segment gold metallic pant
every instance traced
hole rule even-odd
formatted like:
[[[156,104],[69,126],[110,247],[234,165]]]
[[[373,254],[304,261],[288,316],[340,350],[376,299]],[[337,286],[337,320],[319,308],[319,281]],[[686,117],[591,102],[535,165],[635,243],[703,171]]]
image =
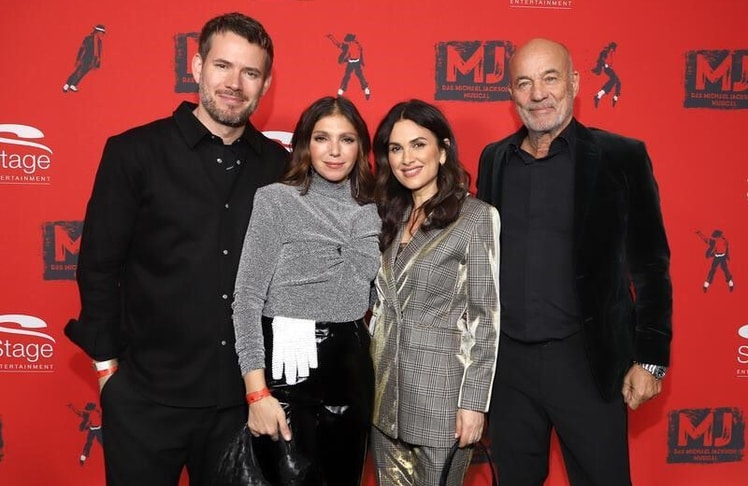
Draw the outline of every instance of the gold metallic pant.
[[[433,447],[412,445],[397,439],[392,439],[373,426],[371,435],[373,456],[377,482],[378,486],[435,486],[439,485],[439,479],[450,448]],[[453,460],[448,479],[447,486],[461,486],[472,455],[472,447],[458,450]]]

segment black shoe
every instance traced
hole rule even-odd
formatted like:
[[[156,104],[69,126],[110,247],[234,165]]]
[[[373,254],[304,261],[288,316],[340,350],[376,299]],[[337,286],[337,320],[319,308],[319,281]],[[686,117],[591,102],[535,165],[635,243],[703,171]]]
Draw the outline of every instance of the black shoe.
[[[596,95],[594,97],[594,107],[597,108],[598,108],[599,102],[600,102],[600,98]]]

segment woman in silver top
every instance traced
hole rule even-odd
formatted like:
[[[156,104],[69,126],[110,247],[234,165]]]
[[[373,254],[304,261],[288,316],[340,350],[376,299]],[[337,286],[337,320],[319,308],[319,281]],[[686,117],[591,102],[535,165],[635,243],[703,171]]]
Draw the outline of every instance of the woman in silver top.
[[[373,374],[369,348],[369,334],[363,319],[369,307],[371,289],[379,264],[378,235],[381,225],[373,199],[373,179],[368,159],[370,140],[367,126],[353,104],[344,97],[324,97],[315,102],[302,114],[292,137],[292,158],[281,182],[258,189],[237,276],[234,304],[234,322],[237,352],[249,403],[248,427],[258,439],[254,445],[261,464],[274,439],[294,440],[297,450],[313,463],[304,485],[348,486],[360,483],[366,452],[373,394]],[[283,480],[268,474],[268,479],[276,484]]]

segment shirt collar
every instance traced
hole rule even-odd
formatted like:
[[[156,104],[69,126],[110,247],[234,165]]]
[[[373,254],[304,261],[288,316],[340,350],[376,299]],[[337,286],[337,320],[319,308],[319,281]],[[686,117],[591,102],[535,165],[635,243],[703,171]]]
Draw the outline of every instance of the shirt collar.
[[[553,154],[559,150],[558,145],[564,141],[573,155],[576,143],[576,128],[577,122],[574,117],[570,122],[558,136],[553,141],[549,153]],[[520,148],[522,142],[529,132],[526,127],[523,126],[509,138],[509,146],[516,150]]]
[[[174,112],[174,117],[178,127],[190,148],[195,148],[200,141],[213,135],[208,129],[193,113],[198,105],[184,100]],[[236,142],[245,142],[258,154],[262,154],[262,141],[263,135],[248,121],[243,134]]]

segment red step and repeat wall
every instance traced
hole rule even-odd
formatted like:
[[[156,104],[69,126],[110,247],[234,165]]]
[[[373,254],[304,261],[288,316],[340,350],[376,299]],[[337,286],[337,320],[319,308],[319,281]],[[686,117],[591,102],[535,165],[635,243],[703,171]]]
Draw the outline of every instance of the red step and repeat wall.
[[[671,244],[675,307],[672,367],[660,397],[630,414],[631,459],[635,484],[642,486],[685,485],[748,485],[745,420],[748,409],[748,115],[748,3],[743,0],[613,0],[386,0],[368,1],[324,0],[131,0],[127,2],[25,0],[5,2],[0,31],[2,73],[0,95],[0,202],[2,206],[0,320],[0,485],[104,485],[99,408],[94,376],[88,359],[63,336],[63,324],[80,310],[74,278],[83,213],[106,137],[171,113],[181,100],[196,98],[189,65],[203,21],[219,13],[238,10],[260,19],[276,41],[273,85],[252,121],[272,137],[286,141],[301,110],[318,96],[335,94],[346,77],[341,44],[357,41],[364,53],[361,73],[351,72],[345,92],[359,107],[373,129],[391,104],[414,96],[440,105],[454,125],[463,162],[474,175],[482,146],[515,130],[519,125],[508,97],[507,60],[517,45],[539,35],[564,42],[570,48],[582,82],[575,108],[581,122],[647,141],[661,191],[663,211]],[[548,486],[567,485],[558,448],[554,447]],[[488,484],[485,464],[479,456],[465,484]]]

